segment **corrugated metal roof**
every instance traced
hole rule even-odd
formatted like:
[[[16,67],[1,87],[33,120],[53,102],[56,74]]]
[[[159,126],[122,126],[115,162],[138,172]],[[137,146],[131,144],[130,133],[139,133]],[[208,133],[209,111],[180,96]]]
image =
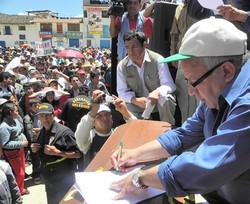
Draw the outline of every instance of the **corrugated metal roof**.
[[[30,24],[30,20],[31,22],[34,18],[34,16],[22,15],[9,15],[0,13],[0,24]]]
[[[36,16],[24,15],[12,15],[4,14],[0,13],[0,24],[13,24],[11,25],[18,24],[26,24],[37,23],[82,23],[84,19],[80,18],[51,18],[37,18]]]
[[[37,23],[80,23],[84,20],[82,18],[72,19],[73,18],[69,19],[61,18],[63,19],[57,18],[51,18],[47,19],[39,18],[34,18],[32,21],[32,22]]]

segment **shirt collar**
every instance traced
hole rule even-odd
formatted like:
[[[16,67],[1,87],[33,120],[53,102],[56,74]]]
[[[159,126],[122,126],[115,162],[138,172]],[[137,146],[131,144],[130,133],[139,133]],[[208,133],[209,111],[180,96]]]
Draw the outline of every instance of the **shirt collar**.
[[[150,60],[149,55],[147,49],[145,51],[143,63],[144,65],[145,61],[150,62],[151,62],[151,58]],[[132,61],[133,60],[129,58],[128,61],[127,66],[132,66],[130,65],[138,66]]]
[[[250,78],[250,74],[249,76],[250,70],[250,60],[248,60],[243,66],[240,70],[239,73],[237,73],[234,79],[226,86],[221,95],[222,95],[230,106],[237,96],[238,97],[243,92],[247,85],[248,86],[249,86]]]
[[[111,135],[113,131],[113,129],[111,129],[111,131],[109,133],[105,134],[103,134],[99,132],[95,129],[94,130],[95,134],[99,135],[97,136],[107,137]]]
[[[56,124],[55,120],[53,120],[52,124],[49,130],[47,131],[44,126],[43,129],[47,132],[56,133],[56,128],[57,122]]]

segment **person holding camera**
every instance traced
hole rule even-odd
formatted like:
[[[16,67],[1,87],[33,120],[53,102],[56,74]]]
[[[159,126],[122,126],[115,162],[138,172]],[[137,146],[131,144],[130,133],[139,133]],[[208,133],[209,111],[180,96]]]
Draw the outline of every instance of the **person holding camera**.
[[[80,149],[84,154],[84,169],[88,165],[109,137],[113,132],[113,120],[111,110],[108,106],[104,105],[103,102],[109,102],[103,99],[104,92],[100,90],[95,90],[93,93],[91,101],[92,101],[92,108],[90,112],[82,117],[81,121],[78,123],[75,135],[76,140],[77,144]],[[130,113],[126,107],[125,102],[121,99],[113,95],[114,100],[113,105],[115,106],[116,110],[120,112],[124,118],[126,122],[127,122],[138,119]],[[108,101],[111,102],[111,100]]]
[[[104,83],[100,81],[100,76],[101,74],[99,70],[97,68],[96,70],[90,71],[90,81],[87,86],[88,86],[89,92],[89,96],[92,97],[93,91],[99,89],[104,92],[104,93],[109,95],[109,93]]]
[[[112,8],[111,6],[110,19],[110,25],[109,29],[110,35],[113,38],[117,36],[118,36],[117,47],[117,51],[118,59],[121,60],[127,55],[127,53],[123,39],[124,34],[128,31],[131,30],[137,30],[145,33],[146,38],[148,38],[151,36],[152,24],[152,20],[149,18],[145,18],[142,12],[140,12],[141,6],[141,0],[129,0],[126,4],[127,13],[126,11],[122,16],[118,16],[113,11],[112,13]]]

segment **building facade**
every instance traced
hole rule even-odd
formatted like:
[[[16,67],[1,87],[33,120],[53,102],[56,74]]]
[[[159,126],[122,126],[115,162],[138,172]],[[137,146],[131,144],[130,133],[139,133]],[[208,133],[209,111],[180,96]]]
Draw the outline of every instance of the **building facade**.
[[[109,5],[108,3],[102,4],[97,1],[84,1],[83,10],[83,18],[64,18],[58,17],[58,14],[47,10],[28,12],[28,15],[14,15],[0,14],[0,46],[5,47],[17,47],[22,44],[29,44],[34,47],[36,42],[42,41],[50,39],[52,46],[59,47],[84,47],[91,46],[104,48],[102,47],[110,48],[111,44],[111,41],[109,33],[109,23],[110,21],[107,12]]]
[[[84,28],[85,32],[84,34],[86,45],[87,46],[99,47],[104,48],[110,48],[111,46],[111,39],[109,33],[109,28],[110,20],[108,14],[107,16],[107,12],[110,6],[107,0],[84,0],[83,9],[83,16]],[[97,21],[100,20],[99,22]],[[97,29],[95,28],[98,27]]]

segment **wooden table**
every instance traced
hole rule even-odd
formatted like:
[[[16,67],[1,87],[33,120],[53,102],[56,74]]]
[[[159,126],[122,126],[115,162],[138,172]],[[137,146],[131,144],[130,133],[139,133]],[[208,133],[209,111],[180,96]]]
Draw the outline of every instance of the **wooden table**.
[[[100,166],[105,170],[110,170],[112,167],[110,159],[113,150],[117,149],[120,141],[122,141],[124,145],[124,148],[134,148],[157,138],[161,134],[166,131],[171,129],[171,125],[166,122],[159,121],[143,120],[136,120],[125,124],[118,127],[112,134],[92,161],[87,167],[84,171],[96,171]],[[61,204],[81,204],[84,200],[76,189],[72,187],[60,203]],[[157,155],[155,159],[160,159]]]

